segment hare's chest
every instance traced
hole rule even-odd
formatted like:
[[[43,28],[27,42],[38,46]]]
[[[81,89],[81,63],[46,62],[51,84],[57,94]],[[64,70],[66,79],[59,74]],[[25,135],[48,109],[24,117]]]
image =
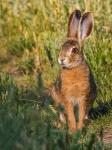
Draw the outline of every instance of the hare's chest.
[[[81,100],[84,95],[85,97],[87,93],[88,95],[88,91],[89,85],[88,76],[84,74],[83,73],[76,70],[76,71],[69,73],[71,72],[65,72],[61,74],[62,83],[61,87],[61,91],[62,93],[66,98],[67,99],[72,102],[77,101],[77,102]]]
[[[62,90],[65,90],[67,92],[68,91],[69,92],[73,90],[73,91],[77,90],[77,92],[82,83],[84,79],[83,77],[82,79],[80,72],[74,71],[75,72],[64,71],[66,72],[62,72],[61,75]]]

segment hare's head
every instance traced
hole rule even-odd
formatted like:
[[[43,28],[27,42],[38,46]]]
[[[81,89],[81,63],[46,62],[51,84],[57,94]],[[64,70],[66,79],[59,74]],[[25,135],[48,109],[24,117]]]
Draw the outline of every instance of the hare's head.
[[[62,67],[68,68],[72,68],[76,66],[77,66],[82,63],[84,59],[82,49],[84,42],[84,41],[90,34],[92,30],[93,26],[93,17],[91,13],[89,12],[84,13],[81,18],[81,14],[80,10],[76,10],[70,15],[68,25],[68,32],[67,39],[63,44],[61,47],[61,51],[60,51],[58,59],[59,63]]]

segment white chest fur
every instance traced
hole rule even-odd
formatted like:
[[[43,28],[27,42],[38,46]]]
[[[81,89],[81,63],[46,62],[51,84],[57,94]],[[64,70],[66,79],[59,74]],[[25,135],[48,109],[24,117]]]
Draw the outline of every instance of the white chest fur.
[[[79,105],[80,101],[84,99],[84,96],[75,97],[73,96],[66,96],[66,99],[70,102],[75,106],[75,105]]]

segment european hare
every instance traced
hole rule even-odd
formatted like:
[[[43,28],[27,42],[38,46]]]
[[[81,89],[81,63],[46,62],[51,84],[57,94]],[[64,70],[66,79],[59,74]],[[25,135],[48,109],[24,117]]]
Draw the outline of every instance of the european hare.
[[[60,74],[60,78],[61,84],[59,89],[58,89],[54,86],[51,91],[51,94],[55,102],[64,105],[65,111],[67,115],[69,128],[73,131],[75,131],[78,129],[82,129],[82,128],[84,124],[84,120],[88,117],[88,113],[96,97],[96,87],[93,76],[89,67],[85,60],[84,56],[83,51],[84,40],[89,36],[92,30],[93,26],[93,17],[92,13],[88,12],[84,13],[81,17],[81,13],[80,10],[76,10],[70,15],[68,25],[68,31],[67,38],[63,45],[61,47],[61,52],[60,50],[58,61],[61,66]],[[79,111],[79,116],[78,123],[76,126],[76,121],[74,113],[74,106],[77,105],[78,103]]]

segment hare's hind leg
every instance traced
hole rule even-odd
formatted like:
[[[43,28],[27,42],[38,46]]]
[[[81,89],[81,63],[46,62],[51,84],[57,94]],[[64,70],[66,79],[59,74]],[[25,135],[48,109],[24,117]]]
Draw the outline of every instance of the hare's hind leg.
[[[50,90],[50,94],[53,99],[53,100],[57,106],[59,103],[63,103],[61,101],[61,96],[59,92],[57,91],[56,90],[55,86],[52,86]]]
[[[64,107],[65,105],[65,109],[67,114],[68,125],[71,131],[75,132],[76,130],[76,122],[74,112],[74,107],[72,103],[67,103],[69,102],[65,103]]]
[[[66,122],[66,116],[65,112],[61,112],[59,115],[60,121],[65,124]]]

